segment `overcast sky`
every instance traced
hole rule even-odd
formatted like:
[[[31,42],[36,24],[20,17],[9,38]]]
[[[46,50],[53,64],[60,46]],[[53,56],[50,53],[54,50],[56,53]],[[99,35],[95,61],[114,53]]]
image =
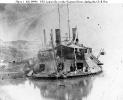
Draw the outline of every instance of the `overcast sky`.
[[[112,49],[120,50],[122,49],[123,37],[123,4],[70,4],[68,5],[69,9],[70,23],[70,28],[78,27],[79,38],[80,42],[87,46],[94,47],[92,48],[96,49],[104,48],[110,51]],[[54,29],[59,28],[59,24],[58,19],[59,21],[58,12],[58,4],[7,4],[0,4],[0,39],[8,41],[13,40],[22,39],[35,41],[36,40],[40,42],[42,38],[43,30],[44,28],[46,31],[47,37],[48,39],[51,30],[52,28],[54,33]],[[65,36],[65,33],[68,33],[68,26],[67,19],[68,21],[67,5],[65,4],[60,4],[60,16],[61,24],[60,22],[61,28],[61,32],[62,36]]]

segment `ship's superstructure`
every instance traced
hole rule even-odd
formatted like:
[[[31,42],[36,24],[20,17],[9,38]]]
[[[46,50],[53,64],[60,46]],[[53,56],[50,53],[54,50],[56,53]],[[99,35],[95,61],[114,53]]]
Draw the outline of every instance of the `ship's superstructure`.
[[[77,25],[76,28],[72,28],[72,39],[70,36],[70,31],[69,20],[69,16],[68,18],[68,23],[69,33],[68,37],[66,37],[64,41],[61,41],[61,33],[62,35],[60,28],[60,24],[59,25],[59,29],[55,29],[55,34],[54,34],[52,28],[51,31],[50,37],[51,43],[51,48],[47,48],[44,50],[40,50],[38,53],[38,59],[39,59],[38,63],[27,75],[33,77],[51,78],[66,78],[70,77],[87,75],[97,73],[102,71],[102,66],[101,68],[102,63],[98,60],[98,58],[94,56],[92,52],[92,48],[84,46],[84,45],[79,43],[78,34],[79,36],[77,29]],[[45,30],[44,31],[44,43],[46,46],[46,41]],[[59,5],[58,5],[59,23],[60,23],[60,18]],[[54,42],[53,35],[55,35],[56,39],[55,40],[55,45]],[[67,7],[68,9],[68,4]],[[69,13],[69,10],[68,11]]]

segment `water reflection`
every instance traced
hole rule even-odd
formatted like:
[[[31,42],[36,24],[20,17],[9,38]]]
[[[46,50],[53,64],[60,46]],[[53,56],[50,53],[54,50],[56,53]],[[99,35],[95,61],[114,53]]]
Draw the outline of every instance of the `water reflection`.
[[[92,76],[90,77],[79,78],[73,79],[60,80],[54,81],[45,81],[39,80],[41,81],[37,80],[29,80],[32,85],[33,82],[34,86],[34,87],[38,87],[40,90],[41,95],[45,98],[48,98],[58,100],[82,100],[83,97],[87,97],[91,91],[92,87],[93,87],[93,83],[92,83],[95,78],[96,77],[92,77]]]
[[[13,100],[23,100],[28,99],[33,100],[37,99],[35,100],[81,100],[85,98],[87,99],[88,97],[91,93],[93,87],[93,83],[95,79],[98,76],[88,76],[90,77],[77,78],[62,80],[47,80],[29,79],[22,79],[4,80],[0,81],[1,89],[2,90],[6,91],[6,92],[12,99]]]
[[[10,79],[0,80],[0,85],[3,86],[7,86],[11,85],[18,86],[20,84],[24,84],[27,79],[21,78],[19,79]]]

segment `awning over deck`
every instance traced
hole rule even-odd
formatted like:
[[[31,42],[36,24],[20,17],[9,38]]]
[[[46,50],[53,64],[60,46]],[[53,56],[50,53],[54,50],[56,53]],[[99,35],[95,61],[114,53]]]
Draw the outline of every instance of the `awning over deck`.
[[[87,49],[85,47],[81,47],[77,45],[73,44],[70,45],[66,47],[74,48],[83,49]]]
[[[61,44],[63,45],[60,45],[56,47],[55,46],[55,50],[58,48],[62,47],[65,48],[63,47],[67,48],[71,48],[84,49],[88,49],[85,47],[79,46],[74,44],[68,45],[70,46],[65,45]],[[52,51],[54,49],[50,48],[49,49],[43,50],[41,50],[41,52]]]

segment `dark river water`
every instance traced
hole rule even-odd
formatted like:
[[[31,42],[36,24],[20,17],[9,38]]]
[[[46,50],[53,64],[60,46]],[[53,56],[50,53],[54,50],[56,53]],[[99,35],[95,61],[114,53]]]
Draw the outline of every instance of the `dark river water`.
[[[9,95],[12,100],[47,100],[88,100],[88,99],[90,100],[92,95],[95,93],[96,93],[94,98],[96,98],[100,95],[98,95],[99,92],[94,89],[96,89],[100,88],[102,84],[98,84],[99,81],[104,78],[104,73],[100,73],[100,74],[92,76],[78,78],[74,78],[62,80],[47,80],[29,79],[19,79],[5,80],[1,81],[1,89],[8,95]],[[97,88],[94,87],[96,86]],[[101,96],[100,97],[101,99]]]
[[[123,87],[122,83],[123,83],[121,76],[119,79],[115,77],[111,78],[110,76],[107,76],[106,77],[105,72],[97,75],[85,77],[69,79],[62,80],[46,80],[28,79],[17,79],[1,80],[0,83],[0,100],[122,100],[123,98],[123,94],[122,96],[123,91],[122,87]],[[122,72],[121,73],[122,75]]]

